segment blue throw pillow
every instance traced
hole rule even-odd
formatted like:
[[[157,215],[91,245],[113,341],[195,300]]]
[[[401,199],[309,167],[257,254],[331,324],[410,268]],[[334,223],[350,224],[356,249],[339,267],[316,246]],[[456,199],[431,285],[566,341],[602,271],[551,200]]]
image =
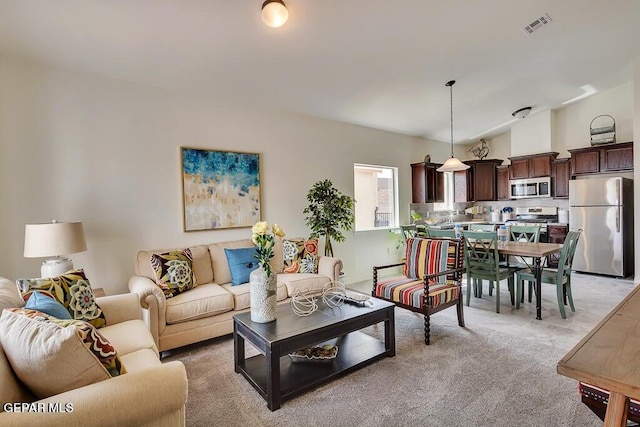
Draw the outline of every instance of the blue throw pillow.
[[[36,310],[44,313],[59,319],[72,319],[72,318],[69,312],[63,305],[53,298],[41,293],[42,292],[34,291],[29,298],[24,307],[25,308]]]
[[[224,249],[227,259],[232,279],[232,285],[238,285],[249,282],[250,272],[258,268],[258,260],[256,257],[257,252],[255,247],[252,248]]]

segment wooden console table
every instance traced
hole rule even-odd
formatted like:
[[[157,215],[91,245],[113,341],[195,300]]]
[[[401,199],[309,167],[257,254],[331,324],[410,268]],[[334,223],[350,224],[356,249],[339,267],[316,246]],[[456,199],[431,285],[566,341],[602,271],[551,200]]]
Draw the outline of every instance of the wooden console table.
[[[557,364],[557,373],[611,391],[605,418],[604,426],[626,427],[626,422],[630,398],[640,400],[640,367],[638,363],[640,356],[640,286],[637,287],[611,312]]]

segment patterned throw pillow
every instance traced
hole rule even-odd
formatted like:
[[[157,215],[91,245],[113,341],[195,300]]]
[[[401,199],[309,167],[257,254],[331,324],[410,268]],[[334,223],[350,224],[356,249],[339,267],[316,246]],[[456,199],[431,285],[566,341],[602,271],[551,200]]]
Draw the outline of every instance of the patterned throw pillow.
[[[192,263],[193,259],[191,251],[189,248],[179,251],[172,251],[160,254],[152,254],[150,262],[156,278],[156,283],[162,290],[166,298],[170,298],[197,286],[196,278],[192,268]]]
[[[83,270],[79,269],[67,272],[63,275],[51,278],[21,279],[17,279],[17,284],[22,294],[24,300],[28,301],[34,291],[38,291],[56,300],[64,306],[70,314],[72,319],[81,320],[91,323],[94,327],[99,328],[106,326],[106,320],[102,311],[95,301],[91,286]]]
[[[318,239],[309,239],[307,240],[297,239],[295,240],[283,240],[284,273],[311,273],[316,274],[318,271]]]
[[[38,398],[44,398],[126,373],[124,368],[116,351],[106,338],[102,335],[90,324],[84,321],[56,319],[38,311],[21,308],[5,309],[0,318],[0,340],[10,363],[16,375]]]

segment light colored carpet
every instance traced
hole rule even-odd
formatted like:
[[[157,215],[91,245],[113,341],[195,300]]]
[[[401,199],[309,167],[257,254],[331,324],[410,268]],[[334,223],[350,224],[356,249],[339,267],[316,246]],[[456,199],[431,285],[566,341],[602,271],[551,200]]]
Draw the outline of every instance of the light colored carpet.
[[[472,298],[471,307],[465,307],[466,329],[457,325],[454,308],[432,316],[432,344],[426,347],[423,342],[423,317],[396,307],[396,357],[384,359],[284,403],[276,412],[269,411],[265,402],[241,375],[234,372],[232,338],[225,337],[167,352],[163,361],[180,360],[186,365],[189,382],[189,393],[186,416],[188,426],[327,426],[405,426],[410,425],[443,426],[598,426],[603,424],[579,400],[577,382],[556,374],[556,363],[608,312],[633,288],[633,282],[574,274],[574,296],[578,312],[569,314],[566,320],[560,319],[553,287],[543,287],[543,321],[535,321],[535,304],[526,304],[522,310],[515,310],[510,305],[507,291],[503,291],[501,313],[495,313],[495,300],[485,294],[481,300]],[[368,334],[380,337],[384,329],[381,325],[365,329]],[[255,350],[247,343],[247,354],[255,354]]]

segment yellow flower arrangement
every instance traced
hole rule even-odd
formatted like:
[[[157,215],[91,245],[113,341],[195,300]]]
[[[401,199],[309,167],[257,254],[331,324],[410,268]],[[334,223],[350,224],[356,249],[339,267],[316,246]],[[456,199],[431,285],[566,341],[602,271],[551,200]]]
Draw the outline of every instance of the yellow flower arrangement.
[[[259,221],[252,228],[252,242],[256,245],[257,251],[256,257],[259,262],[259,266],[264,269],[264,270],[268,277],[271,273],[271,268],[269,261],[273,258],[274,254],[273,250],[275,242],[275,237],[284,237],[285,235],[284,231],[275,223],[270,227],[266,221]]]

